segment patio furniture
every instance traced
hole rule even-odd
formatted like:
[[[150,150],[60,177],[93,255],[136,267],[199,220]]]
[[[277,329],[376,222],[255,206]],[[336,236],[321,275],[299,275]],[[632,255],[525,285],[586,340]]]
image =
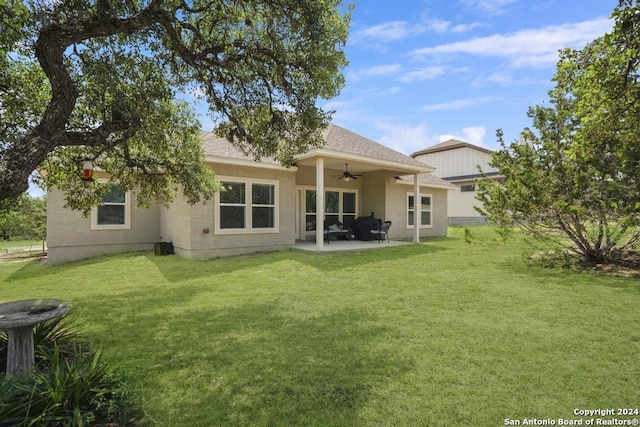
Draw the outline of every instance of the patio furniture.
[[[346,240],[349,240],[353,237],[353,233],[351,229],[346,227],[339,222],[329,226],[325,228],[324,233],[324,240],[329,244],[331,240],[331,236],[334,236],[334,240],[337,240],[339,236],[345,237]]]
[[[369,216],[358,217],[354,222],[353,227],[354,234],[356,239],[364,241],[371,241],[371,230],[374,230],[378,229],[378,223],[379,219],[375,218],[373,214]]]
[[[391,221],[386,221],[382,222],[378,220],[379,222],[379,226],[377,230],[371,230],[370,234],[372,243],[375,237],[380,242],[386,238],[386,239],[389,244],[389,238],[388,234],[390,227],[392,223]]]

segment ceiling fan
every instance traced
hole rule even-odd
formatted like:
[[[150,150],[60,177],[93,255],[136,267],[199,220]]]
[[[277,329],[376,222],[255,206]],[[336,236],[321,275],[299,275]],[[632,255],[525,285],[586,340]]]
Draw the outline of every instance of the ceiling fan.
[[[345,171],[340,175],[334,176],[339,179],[343,179],[348,182],[351,179],[357,180],[358,178],[357,177],[363,176],[360,174],[352,174],[348,169],[348,165],[349,164],[345,163]]]

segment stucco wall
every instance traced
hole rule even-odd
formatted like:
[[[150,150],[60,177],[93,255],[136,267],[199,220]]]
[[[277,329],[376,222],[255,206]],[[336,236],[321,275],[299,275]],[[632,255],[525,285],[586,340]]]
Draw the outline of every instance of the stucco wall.
[[[276,231],[254,233],[242,232],[229,234],[216,231],[215,225],[217,212],[216,204],[214,200],[192,206],[185,203],[183,199],[179,200],[162,213],[167,216],[163,221],[163,236],[172,241],[177,254],[189,258],[201,259],[263,251],[281,250],[287,248],[295,243],[295,172],[288,170],[269,169],[217,164],[212,166],[218,178],[231,177],[238,179],[278,181],[277,194],[278,226]]]
[[[413,186],[404,184],[395,183],[395,180],[391,179],[387,183],[386,218],[393,221],[389,235],[391,239],[413,239],[413,228],[409,228],[407,224],[407,193],[413,193]],[[434,188],[422,186],[420,190],[421,194],[427,194],[432,196],[432,223],[431,227],[420,228],[420,237],[435,236],[445,236],[447,233],[447,204],[448,190]]]
[[[482,218],[482,215],[474,209],[474,206],[482,206],[481,202],[475,199],[477,191],[461,192],[461,186],[475,184],[475,180],[470,182],[456,183],[457,189],[450,191],[448,201],[448,213],[449,217],[463,217]]]
[[[368,216],[373,212],[374,216],[383,220],[393,220],[390,219],[387,211],[386,200],[388,196],[385,194],[386,190],[387,182],[389,178],[388,174],[378,173],[367,174],[366,179],[363,185],[363,200],[362,204],[363,208],[363,212],[361,212],[361,216]]]
[[[189,248],[191,244],[191,218],[192,206],[188,204],[180,191],[173,203],[168,207],[161,208],[160,221],[161,226],[160,233],[162,237],[162,241],[172,242],[176,250]]]
[[[64,208],[64,196],[61,191],[54,189],[47,193],[47,244],[48,248],[47,263],[54,264],[83,259],[105,254],[139,250],[148,250],[153,248],[153,243],[158,241],[160,236],[160,211],[158,207],[147,208],[135,208],[135,191],[132,195],[131,224],[130,229],[118,230],[91,230],[91,217],[84,218],[81,213]]]

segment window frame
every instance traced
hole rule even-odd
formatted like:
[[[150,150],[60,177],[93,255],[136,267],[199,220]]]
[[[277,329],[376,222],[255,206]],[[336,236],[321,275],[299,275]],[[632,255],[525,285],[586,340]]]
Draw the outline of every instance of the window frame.
[[[324,189],[325,195],[325,210],[322,221],[323,227],[327,216],[338,216],[338,220],[344,225],[344,215],[353,216],[355,220],[358,216],[358,210],[359,192],[357,189],[347,188],[339,188],[329,187]],[[316,216],[316,212],[307,212],[307,192],[310,191],[316,192],[317,197],[317,191],[315,187],[302,187],[303,193],[302,195],[304,204],[302,207],[302,212],[304,216],[305,225],[307,221],[307,216]],[[328,208],[327,199],[327,193],[338,193],[338,212],[327,212]],[[350,193],[354,194],[355,198],[354,202],[355,212],[344,212],[344,193]],[[316,230],[308,230],[304,227],[306,235],[311,235],[315,234]],[[316,218],[316,227],[318,222]]]
[[[217,176],[218,181],[222,184],[229,183],[245,184],[245,197],[244,204],[222,204],[220,197],[221,192],[217,192],[214,199],[214,233],[220,235],[245,234],[260,234],[275,233],[279,232],[279,212],[280,208],[279,197],[279,181],[253,178],[226,176]],[[222,228],[221,223],[221,206],[244,206],[244,228]],[[274,195],[273,198],[274,204],[270,205],[260,204],[253,204],[253,184],[264,185],[269,185],[273,186]],[[268,208],[272,208],[274,217],[274,227],[253,227],[253,207]]]
[[[429,205],[431,209],[420,209],[419,213],[420,223],[419,228],[422,229],[433,228],[433,210],[434,212],[433,204],[434,202],[433,195],[429,193],[420,193],[419,197],[421,199],[424,197],[429,197],[430,201]],[[415,211],[416,204],[414,199],[414,208],[410,210],[410,198],[416,195],[412,192],[407,192],[406,203],[406,221],[407,229],[414,229],[415,225],[415,220],[416,216]],[[422,212],[430,212],[430,224],[422,224]],[[414,223],[412,226],[409,222],[409,213],[414,211]],[[420,205],[422,208],[422,199]]]
[[[131,229],[131,191],[128,190],[124,192],[125,196],[125,200],[124,203],[107,202],[97,207],[91,209],[91,230],[127,230]],[[98,224],[98,211],[100,207],[108,205],[115,206],[124,206],[124,224]],[[117,186],[119,185],[106,179],[98,179],[98,184],[109,184]]]

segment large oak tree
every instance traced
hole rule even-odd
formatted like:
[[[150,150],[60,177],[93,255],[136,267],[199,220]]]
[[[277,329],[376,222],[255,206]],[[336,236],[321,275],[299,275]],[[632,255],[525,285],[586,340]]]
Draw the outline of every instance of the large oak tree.
[[[210,198],[216,187],[211,170],[204,165],[199,123],[187,102],[177,100],[178,92],[205,99],[221,134],[255,157],[272,156],[289,165],[293,156],[321,143],[320,132],[331,116],[316,106],[318,99],[334,98],[345,83],[341,71],[346,64],[343,48],[347,38],[349,11],[337,0],[35,0],[28,1],[0,0],[0,114],[0,200],[17,196],[27,189],[30,174],[40,167],[44,172],[44,184],[65,190],[68,206],[86,211],[99,201],[100,185],[80,181],[80,166],[87,157],[126,188],[136,188],[139,204],[171,201],[178,183],[190,202]]]
[[[613,31],[595,40],[582,50],[562,50],[554,79],[556,86],[550,93],[550,105],[533,107],[529,112],[537,133],[526,132],[525,144],[516,142],[508,146],[501,141],[503,148],[494,154],[492,163],[505,179],[497,182],[483,181],[479,197],[484,203],[485,213],[497,223],[508,226],[517,225],[538,237],[560,242],[559,235],[570,239],[569,249],[579,254],[589,263],[624,261],[637,250],[640,238],[640,5],[637,0],[622,0],[614,12],[615,25]]]

